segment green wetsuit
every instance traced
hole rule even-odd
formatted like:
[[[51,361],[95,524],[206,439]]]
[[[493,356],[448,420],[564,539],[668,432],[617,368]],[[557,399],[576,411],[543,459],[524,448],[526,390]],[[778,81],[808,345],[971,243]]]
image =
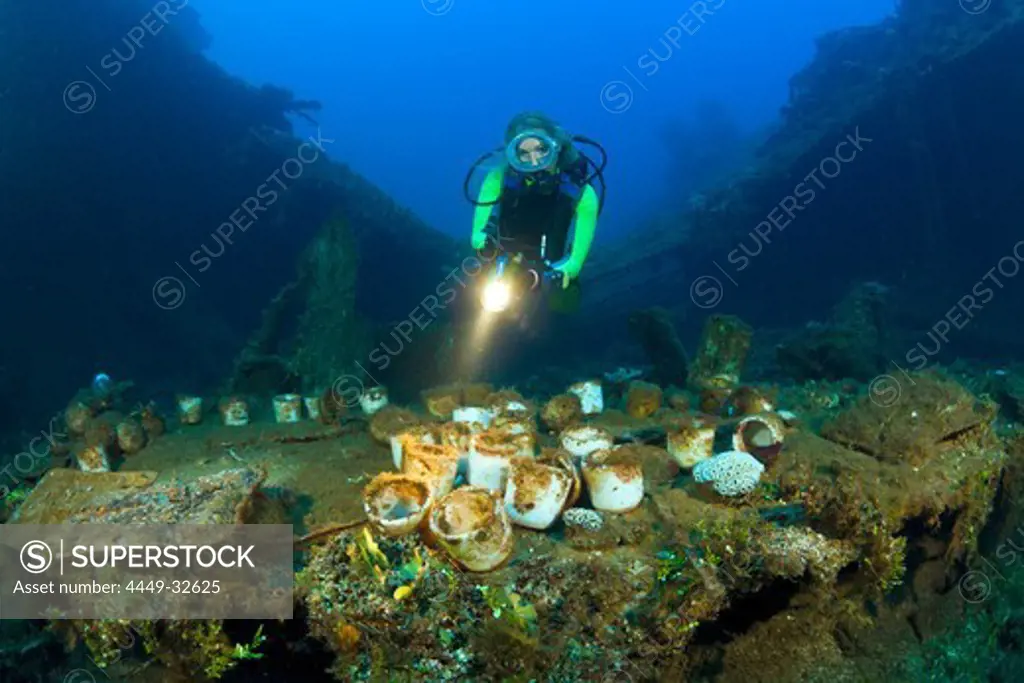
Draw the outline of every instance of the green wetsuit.
[[[573,279],[578,277],[590,250],[595,232],[599,210],[599,198],[592,186],[588,183],[583,188],[573,213],[574,221],[570,252],[567,260],[559,269]],[[484,180],[478,195],[478,203],[474,212],[472,235],[472,243],[476,246],[481,246],[486,238],[486,229],[494,208],[500,197],[504,183],[504,165],[489,170]]]

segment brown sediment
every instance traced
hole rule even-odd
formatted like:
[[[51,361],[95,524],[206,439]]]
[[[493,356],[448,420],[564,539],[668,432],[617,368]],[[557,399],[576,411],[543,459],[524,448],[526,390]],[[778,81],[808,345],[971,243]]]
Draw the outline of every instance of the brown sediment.
[[[488,405],[488,397],[494,393],[494,386],[488,383],[470,383],[463,385],[462,393],[463,405],[485,407]]]
[[[431,415],[440,419],[449,419],[455,409],[462,405],[462,387],[458,385],[446,385],[425,390],[420,394],[426,408]]]
[[[535,427],[531,420],[517,413],[499,414],[491,421],[491,428],[511,432],[517,431],[520,433],[534,433]]]
[[[429,460],[438,459],[445,460],[458,458],[458,454],[453,445],[438,445],[426,443],[419,441],[412,441],[407,439],[403,443],[406,450],[405,453],[409,456],[418,456]]]
[[[536,459],[520,457],[511,460],[511,477],[515,484],[515,496],[514,503],[517,508],[523,509],[535,499],[538,492],[546,490],[551,484],[555,476],[550,465],[539,463]]]
[[[425,406],[434,417],[441,419],[449,419],[456,408],[463,407],[487,407],[507,396],[507,400],[521,400],[521,396],[513,390],[502,390],[496,392],[492,384],[484,383],[455,383],[431,388],[421,392],[421,397]]]
[[[72,470],[51,470],[43,479],[20,511],[19,522],[44,524],[65,523],[148,524],[181,523],[237,524],[252,522],[253,498],[265,479],[267,473],[258,468],[230,468],[184,481],[174,479],[158,484],[156,472],[85,473]]]
[[[326,540],[330,537],[338,534],[344,531],[366,524],[368,520],[365,518],[345,523],[331,524],[315,530],[295,539],[295,546],[299,548],[307,546],[312,543]]]
[[[500,434],[505,442],[515,447],[516,453],[533,455],[536,449],[537,437],[532,425],[521,420],[499,420],[493,422],[491,428],[485,431],[498,435]]]
[[[102,416],[91,420],[85,431],[84,437],[86,446],[92,447],[99,446],[108,449],[112,448],[115,444],[117,440],[115,421],[121,416],[116,416],[111,419],[106,416]]]
[[[154,406],[147,406],[141,411],[140,418],[141,422],[147,434],[150,438],[158,437],[164,434],[166,430],[166,425],[164,419],[156,413]]]
[[[956,448],[964,443],[971,443],[990,429],[997,412],[997,405],[989,399],[979,399],[958,384],[933,373],[916,373],[906,382],[895,402],[890,404],[869,393],[822,427],[821,433],[823,437],[857,451],[885,461],[905,461],[915,465],[922,465],[945,449]]]
[[[521,403],[529,407],[527,400],[516,390],[509,388],[503,388],[489,394],[486,398],[486,404],[490,406],[496,406],[514,402]]]
[[[389,404],[374,414],[370,420],[370,433],[379,444],[388,444],[391,437],[396,435],[409,428],[420,424],[424,421],[420,416],[410,410]]]
[[[481,597],[480,586],[512,592],[536,610],[534,638],[552,647],[539,671],[566,672],[573,662],[558,655],[572,639],[608,653],[603,662],[648,661],[689,681],[702,661],[723,661],[731,680],[742,680],[761,666],[766,675],[783,675],[790,668],[766,664],[759,652],[783,634],[801,634],[814,642],[776,648],[794,654],[793,670],[804,670],[815,651],[828,652],[834,632],[865,644],[873,636],[848,632],[852,619],[875,619],[892,632],[911,615],[923,634],[937,613],[919,595],[938,602],[958,578],[956,571],[977,552],[977,538],[996,502],[997,489],[1024,488],[1003,474],[1007,447],[994,436],[991,423],[966,417],[911,434],[915,424],[880,425],[892,443],[909,443],[929,457],[912,460],[854,450],[812,434],[806,425],[789,428],[775,467],[762,476],[761,486],[741,501],[702,496],[687,478],[673,479],[666,449],[630,443],[593,456],[592,466],[642,470],[646,494],[640,506],[630,512],[606,514],[596,531],[567,528],[565,534],[518,531],[511,563],[485,574],[462,575],[443,560],[448,549],[425,534],[396,539],[374,536],[397,570],[420,554],[431,568],[403,602],[392,597],[400,579],[390,572],[386,589],[354,558],[344,554],[358,539],[365,519],[349,502],[359,492],[351,482],[389,467],[390,457],[364,431],[332,432],[313,425],[254,425],[237,429],[203,426],[167,436],[128,461],[134,469],[191,457],[220,460],[222,443],[251,443],[238,453],[249,462],[269,462],[282,472],[272,483],[314,497],[314,512],[304,520],[314,530],[295,540],[298,548],[313,546],[301,583],[307,587],[301,599],[322,632],[350,634],[333,645],[339,653],[369,669],[376,639],[394,645],[401,661],[441,660],[447,668],[459,665],[437,638],[439,628],[469,639],[473,657],[513,657],[506,648],[498,653],[472,635],[495,626],[524,637],[496,613],[517,614],[492,591]],[[460,489],[451,510],[435,519],[439,535],[450,536],[450,548],[483,547],[477,557],[503,557],[507,547],[494,498]],[[524,509],[554,474],[536,465],[564,462],[566,452],[545,447],[536,461],[514,459],[511,474],[517,490],[511,504]],[[945,421],[949,407],[970,404],[960,388],[946,385],[926,403],[915,395],[906,415],[933,412]],[[627,434],[639,423],[616,415],[594,417],[593,426]],[[742,624],[728,640],[694,638],[738,622]],[[866,431],[841,431],[869,451],[875,445]],[[877,617],[862,609],[864,600],[874,601]],[[373,637],[353,639],[347,625]],[[892,592],[901,580],[914,590]],[[676,564],[662,558],[667,551],[678,557]],[[637,679],[658,680],[650,671]],[[926,555],[925,565],[908,558]],[[297,442],[302,433],[319,436]],[[986,416],[983,400],[976,415]]]
[[[497,457],[510,457],[519,452],[520,447],[515,440],[516,435],[512,435],[502,430],[488,429],[472,437],[472,446],[479,454]]]
[[[582,416],[582,405],[579,397],[573,394],[562,394],[554,397],[542,407],[541,418],[545,425],[553,431],[559,432],[581,420]]]
[[[108,447],[101,444],[83,446],[76,453],[76,459],[80,469],[87,472],[104,472],[109,471],[112,467],[112,461],[113,457],[111,451]]]
[[[640,381],[632,381],[629,386],[626,395],[626,412],[635,419],[643,419],[651,417],[661,408],[663,393],[659,386],[651,383]]]
[[[142,449],[146,444],[146,433],[142,423],[132,418],[128,418],[118,423],[115,429],[118,448],[123,453],[127,455],[133,455]]]
[[[429,484],[435,493],[448,493],[455,478],[460,456],[455,446],[449,445],[433,445],[406,439],[403,442],[403,451],[401,467],[404,474],[422,479]]]
[[[471,425],[467,423],[457,422],[449,422],[440,426],[439,430],[439,437],[443,444],[451,445],[461,450],[468,450],[470,439],[474,433]]]
[[[619,466],[640,469],[641,455],[637,452],[637,448],[632,445],[625,445],[623,446],[600,450],[592,454],[588,460],[588,463],[594,466],[611,467],[619,468]]]
[[[653,487],[671,484],[680,472],[680,467],[667,451],[663,448],[641,444],[625,444],[614,447],[613,451],[617,457],[628,463],[638,464],[641,468],[646,486]]]
[[[732,389],[726,386],[712,386],[699,387],[699,408],[701,412],[710,415],[720,415],[728,402],[732,392]]]
[[[438,528],[442,533],[451,536],[458,536],[482,527],[488,523],[493,516],[494,503],[492,497],[487,493],[477,489],[460,488],[454,491],[437,503],[435,507],[435,517]]]
[[[729,417],[740,417],[769,412],[774,409],[777,399],[777,390],[767,390],[750,386],[739,386],[727,399],[725,408]]]
[[[670,447],[685,448],[691,447],[703,431],[707,428],[696,425],[692,419],[688,419],[686,423],[680,424],[667,432],[667,441]]]
[[[373,478],[363,489],[363,499],[371,503],[371,507],[376,496],[386,490],[405,496],[412,500],[418,500],[422,503],[426,501],[428,494],[426,486],[418,480],[400,473],[382,472]]]
[[[627,483],[638,479],[643,480],[643,470],[635,454],[617,455],[615,449],[595,451],[584,463],[582,469],[584,477],[592,491],[599,481],[604,481],[604,477],[612,475],[619,481]]]
[[[329,387],[322,392],[320,396],[320,415],[318,419],[321,424],[328,425],[335,425],[349,410],[350,406],[348,400],[337,391],[335,387]]]
[[[676,390],[671,390],[665,393],[664,399],[669,408],[678,412],[685,413],[689,411],[691,402],[689,395],[682,391]]]
[[[91,420],[95,414],[95,410],[85,402],[79,401],[73,401],[64,412],[64,420],[69,432],[74,435],[79,435],[84,434]]]
[[[271,427],[263,425],[254,425],[251,429],[245,430],[218,428],[213,436],[205,438],[204,447],[211,451],[227,448],[243,449],[249,447],[270,444],[306,444],[333,440],[358,430],[353,426],[363,424],[360,420],[345,426],[321,426],[313,423],[283,424]]]
[[[544,446],[540,450],[537,460],[543,462],[554,462],[563,457],[571,458],[571,454],[563,448],[557,447]]]

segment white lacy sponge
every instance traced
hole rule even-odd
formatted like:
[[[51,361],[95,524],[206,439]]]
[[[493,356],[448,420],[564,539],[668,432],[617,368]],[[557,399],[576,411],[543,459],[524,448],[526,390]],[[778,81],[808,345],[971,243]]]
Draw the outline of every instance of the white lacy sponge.
[[[699,483],[711,483],[717,494],[730,497],[748,494],[755,489],[765,468],[763,464],[753,456],[748,453],[740,451],[728,451],[716,455],[697,464],[693,470],[694,480]]]

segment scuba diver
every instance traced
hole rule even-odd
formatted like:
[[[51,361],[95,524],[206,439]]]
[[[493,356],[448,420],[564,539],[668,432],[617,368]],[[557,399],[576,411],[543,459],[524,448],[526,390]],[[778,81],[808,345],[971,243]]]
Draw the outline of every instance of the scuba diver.
[[[501,258],[532,265],[535,278],[551,284],[546,293],[548,308],[558,312],[570,312],[578,306],[580,294],[578,279],[592,245],[598,217],[603,207],[605,188],[603,174],[608,156],[598,143],[583,136],[571,136],[549,117],[539,112],[524,112],[513,117],[506,128],[504,145],[480,157],[469,171],[464,184],[465,197],[475,205],[471,237],[472,247],[478,251],[485,249],[489,242],[496,244]],[[475,170],[496,153],[501,155],[500,161],[487,172],[476,198],[471,197],[469,186]],[[580,144],[595,147],[602,156],[597,165],[579,148]]]

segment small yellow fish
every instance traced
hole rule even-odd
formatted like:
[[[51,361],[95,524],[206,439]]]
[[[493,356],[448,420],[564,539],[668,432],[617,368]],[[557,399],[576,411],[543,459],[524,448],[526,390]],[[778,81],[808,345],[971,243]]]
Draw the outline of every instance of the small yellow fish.
[[[374,573],[379,582],[382,587],[387,583],[387,575],[378,565],[374,565],[373,568]]]
[[[380,564],[385,567],[389,567],[388,559],[380,549],[369,530],[364,525],[362,532],[365,545],[368,554],[374,564]]]
[[[412,584],[401,586],[394,591],[393,598],[398,601],[400,601],[412,594],[414,589]]]

